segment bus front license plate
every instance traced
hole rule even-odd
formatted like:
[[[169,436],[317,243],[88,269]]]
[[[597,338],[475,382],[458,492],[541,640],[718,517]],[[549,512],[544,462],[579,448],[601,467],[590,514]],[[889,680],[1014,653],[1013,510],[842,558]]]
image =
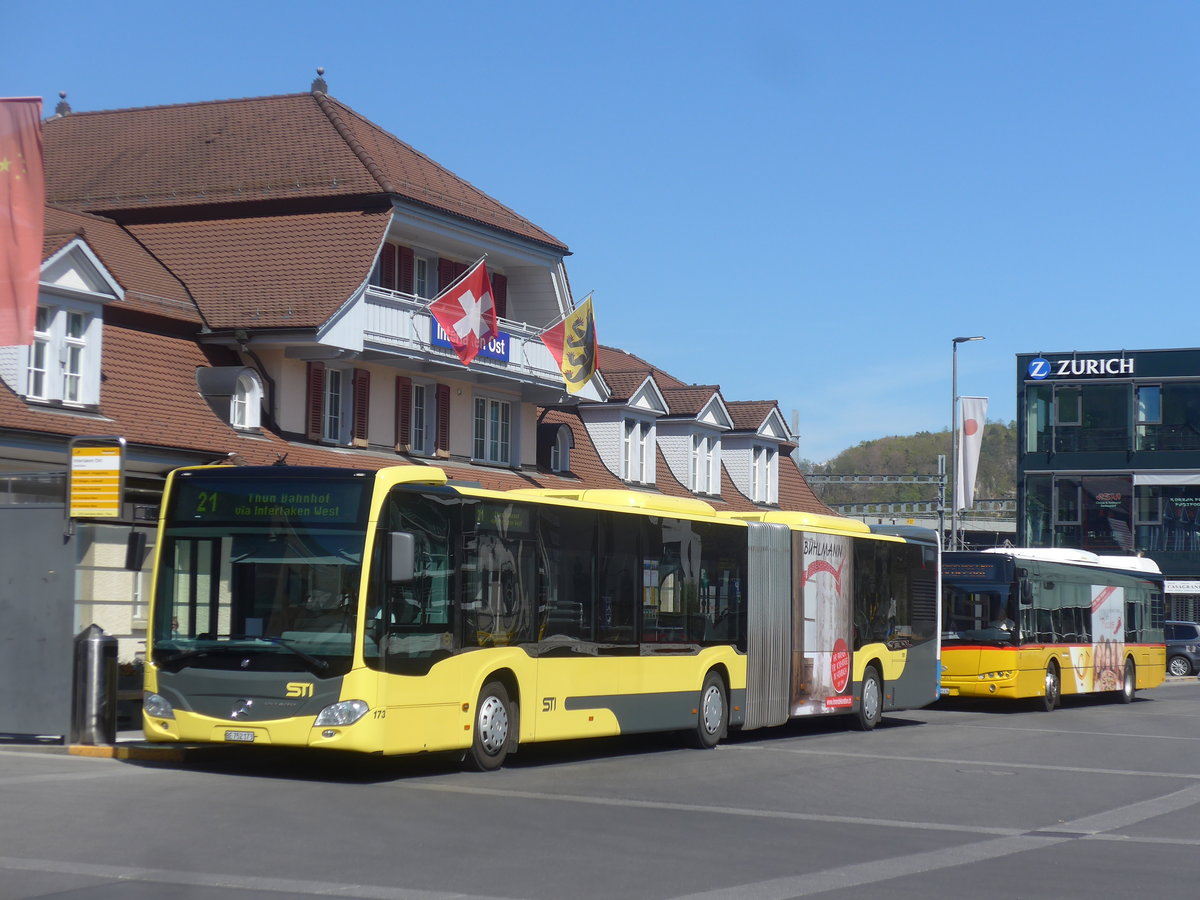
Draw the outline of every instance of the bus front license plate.
[[[233,742],[253,742],[255,739],[255,733],[251,731],[225,731],[225,740]]]

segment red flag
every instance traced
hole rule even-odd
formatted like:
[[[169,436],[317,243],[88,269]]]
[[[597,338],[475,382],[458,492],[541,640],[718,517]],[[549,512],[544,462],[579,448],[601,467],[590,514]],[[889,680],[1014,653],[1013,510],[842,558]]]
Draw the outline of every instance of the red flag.
[[[32,344],[36,312],[43,240],[45,198],[41,125],[40,120],[41,98],[0,98],[0,346],[27,345]]]
[[[499,334],[495,308],[490,281],[485,265],[482,261],[448,289],[441,292],[430,304],[429,310],[443,330],[463,365],[469,365],[478,353],[480,348]]]

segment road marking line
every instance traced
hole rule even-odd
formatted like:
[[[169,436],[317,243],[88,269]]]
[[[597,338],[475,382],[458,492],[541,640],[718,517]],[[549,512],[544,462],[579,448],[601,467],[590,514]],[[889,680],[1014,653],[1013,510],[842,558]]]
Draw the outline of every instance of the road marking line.
[[[331,896],[361,900],[503,900],[497,897],[454,892],[399,888],[394,887],[216,873],[209,873],[75,862],[70,861],[0,857],[0,870],[24,871],[74,875],[121,882],[195,887],[199,886],[239,890],[276,892],[296,896]]]

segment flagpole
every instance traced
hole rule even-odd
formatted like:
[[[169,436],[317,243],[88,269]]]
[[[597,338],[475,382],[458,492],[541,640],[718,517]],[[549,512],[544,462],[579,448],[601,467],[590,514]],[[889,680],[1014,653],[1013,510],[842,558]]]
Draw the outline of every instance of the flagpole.
[[[554,320],[542,327],[542,331],[548,331],[553,328],[562,323],[571,315],[575,312],[585,303],[592,298],[594,291],[589,291],[580,303],[574,303],[571,309],[566,313],[558,317]]]

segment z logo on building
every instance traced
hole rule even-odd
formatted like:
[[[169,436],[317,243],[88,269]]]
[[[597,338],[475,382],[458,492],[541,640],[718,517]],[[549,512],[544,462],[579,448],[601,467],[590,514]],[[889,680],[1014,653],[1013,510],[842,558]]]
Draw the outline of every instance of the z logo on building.
[[[1050,372],[1050,364],[1048,360],[1039,357],[1031,361],[1028,365],[1028,372],[1030,379],[1039,380],[1046,378]]]
[[[294,698],[313,697],[313,683],[300,682],[291,682],[286,684],[286,696],[290,698]]]

